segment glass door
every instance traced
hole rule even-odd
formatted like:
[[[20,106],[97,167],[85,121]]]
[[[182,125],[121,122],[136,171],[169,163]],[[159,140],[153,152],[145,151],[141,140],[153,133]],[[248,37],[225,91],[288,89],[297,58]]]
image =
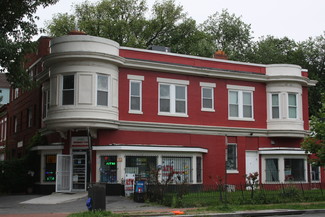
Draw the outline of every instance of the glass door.
[[[86,190],[87,166],[87,158],[86,153],[82,152],[78,153],[73,153],[72,158],[73,158],[72,161],[72,190],[75,191],[84,191]]]

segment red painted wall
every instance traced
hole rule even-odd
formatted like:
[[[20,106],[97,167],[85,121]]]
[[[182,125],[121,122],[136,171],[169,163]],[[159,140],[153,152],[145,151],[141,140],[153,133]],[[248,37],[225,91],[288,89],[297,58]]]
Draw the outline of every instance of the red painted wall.
[[[241,127],[256,128],[266,129],[266,93],[265,84],[261,83],[256,83],[244,81],[208,78],[191,76],[171,74],[158,72],[121,68],[120,67],[119,78],[119,119],[123,120],[153,122],[174,123],[181,124],[206,125],[215,126]],[[189,84],[187,89],[188,97],[187,105],[189,118],[181,117],[174,117],[158,115],[158,86],[157,77],[184,80],[188,80],[190,84]],[[254,115],[255,121],[234,121],[228,120],[228,93],[227,84],[256,87],[253,95],[254,97]],[[140,75],[144,76],[144,80],[142,84],[142,104],[143,114],[141,115],[128,113],[129,107],[129,81],[127,78],[127,74],[134,75]],[[201,111],[201,91],[200,82],[208,82],[217,84],[215,89],[214,87],[215,105],[215,112],[205,112]]]

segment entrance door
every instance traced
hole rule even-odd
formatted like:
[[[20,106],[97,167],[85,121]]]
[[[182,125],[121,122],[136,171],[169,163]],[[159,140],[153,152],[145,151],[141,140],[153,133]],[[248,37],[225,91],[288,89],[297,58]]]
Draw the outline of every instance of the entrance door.
[[[248,175],[250,173],[259,172],[259,163],[258,152],[256,151],[246,151],[246,174]]]
[[[82,152],[78,153],[73,153],[73,162],[72,186],[72,190],[75,191],[84,191],[86,190],[86,186],[87,168],[87,160],[86,153]]]
[[[59,154],[57,155],[56,182],[56,192],[70,192],[71,190],[71,172],[72,166],[71,159],[71,155],[63,155]]]

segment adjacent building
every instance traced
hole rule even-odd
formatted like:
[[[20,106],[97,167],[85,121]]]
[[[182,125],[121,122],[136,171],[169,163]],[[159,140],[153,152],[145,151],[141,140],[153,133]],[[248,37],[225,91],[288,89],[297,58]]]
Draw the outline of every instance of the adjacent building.
[[[271,185],[286,182],[308,183],[324,181],[324,175],[320,168],[311,166],[308,162],[308,156],[300,147],[300,143],[308,133],[308,88],[317,84],[308,78],[308,71],[296,65],[280,64],[266,65],[231,61],[223,59],[198,57],[172,53],[167,48],[155,50],[155,46],[150,50],[122,47],[112,40],[81,34],[73,34],[51,39],[46,37],[40,38],[39,50],[28,69],[41,86],[30,92],[21,93],[12,89],[12,97],[7,109],[7,139],[8,159],[22,155],[32,135],[39,132],[47,138],[47,144],[37,146],[32,149],[39,153],[38,191],[45,192],[56,191],[60,192],[85,191],[89,182],[107,183],[108,189],[116,189],[124,184],[125,173],[134,173],[137,180],[148,180],[153,169],[161,169],[159,179],[166,180],[171,171],[174,175],[173,183],[186,182],[195,185],[213,185],[218,178],[227,176],[227,184],[233,185],[245,183],[245,174],[258,172],[260,182]]]

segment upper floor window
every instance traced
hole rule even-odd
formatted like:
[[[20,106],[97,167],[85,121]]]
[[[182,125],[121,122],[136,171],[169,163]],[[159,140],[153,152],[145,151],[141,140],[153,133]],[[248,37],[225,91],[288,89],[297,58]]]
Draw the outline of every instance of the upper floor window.
[[[62,98],[62,105],[73,105],[74,103],[74,75],[65,75],[67,76],[63,76],[63,81]]]
[[[128,75],[128,79],[130,80],[129,105],[129,113],[137,113],[142,114],[142,81],[144,80],[144,76]]]
[[[289,93],[288,96],[288,116],[289,118],[293,118],[293,119],[297,118],[297,94],[295,93]]]
[[[159,87],[159,114],[164,115],[166,115],[187,116],[187,86],[185,86],[189,84],[189,81],[179,80],[170,79],[158,78],[157,81],[160,82]]]
[[[98,75],[97,78],[97,105],[106,106],[108,106],[108,95],[109,83],[109,79],[108,75]]]
[[[19,88],[15,88],[14,91],[14,99],[18,98],[19,94]]]
[[[16,116],[13,117],[14,127],[14,133],[18,132],[18,120]]]
[[[46,118],[47,116],[48,110],[50,106],[50,97],[49,90],[44,90],[43,93],[43,118]]]
[[[200,82],[201,90],[201,95],[202,99],[201,104],[202,105],[201,110],[204,111],[215,111],[214,108],[214,89],[216,86],[216,84],[214,83],[210,83]]]
[[[237,171],[237,144],[228,144],[227,147],[227,160],[226,165],[228,173],[230,171]]]
[[[272,111],[272,119],[279,119],[280,117],[280,109],[279,98],[279,94],[277,93],[273,93],[275,94],[271,94],[271,98],[272,108],[271,113]]]
[[[28,118],[28,120],[27,127],[31,127],[33,123],[33,107],[29,107],[31,108],[28,108],[27,112]]]
[[[245,119],[249,120],[253,119],[253,91],[256,89],[253,87],[240,86],[230,85],[226,85],[229,90],[228,98],[229,108],[229,118],[232,119]]]

